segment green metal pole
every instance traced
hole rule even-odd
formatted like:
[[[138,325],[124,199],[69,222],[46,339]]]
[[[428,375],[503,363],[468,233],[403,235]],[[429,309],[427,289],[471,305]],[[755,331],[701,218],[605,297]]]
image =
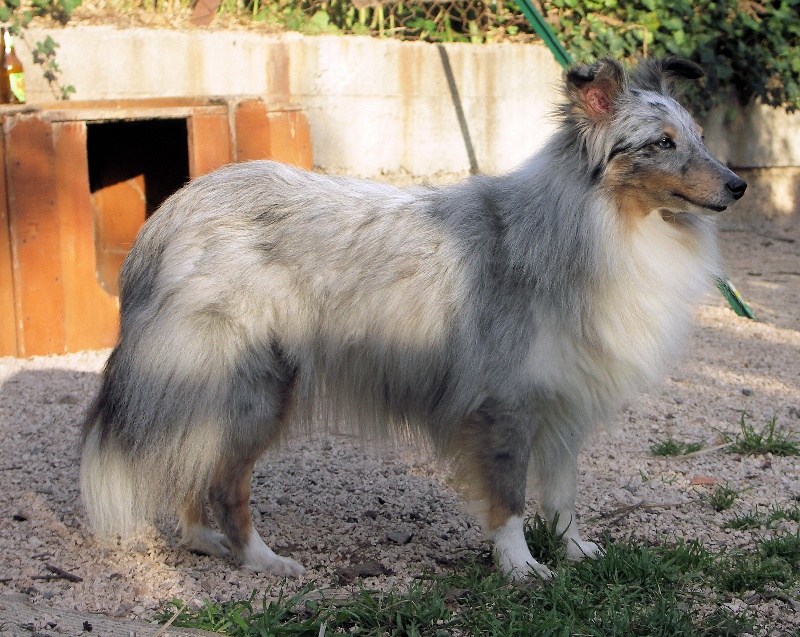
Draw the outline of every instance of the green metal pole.
[[[546,22],[530,0],[517,0],[518,3],[524,15],[534,30],[542,39],[554,56],[556,60],[562,67],[566,67],[572,64],[572,59],[566,50],[557,38],[554,32]]]

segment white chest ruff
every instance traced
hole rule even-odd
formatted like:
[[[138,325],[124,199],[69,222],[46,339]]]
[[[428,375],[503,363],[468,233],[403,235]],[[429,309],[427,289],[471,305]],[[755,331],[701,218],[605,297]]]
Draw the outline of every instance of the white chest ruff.
[[[609,255],[607,269],[590,288],[590,298],[579,321],[543,312],[527,354],[524,373],[533,386],[563,398],[588,417],[606,418],[639,391],[656,381],[681,351],[686,339],[692,315],[692,307],[710,286],[716,267],[716,250],[712,234],[701,227],[699,232],[688,234],[686,230],[664,221],[657,212],[639,223],[635,231],[606,245]]]

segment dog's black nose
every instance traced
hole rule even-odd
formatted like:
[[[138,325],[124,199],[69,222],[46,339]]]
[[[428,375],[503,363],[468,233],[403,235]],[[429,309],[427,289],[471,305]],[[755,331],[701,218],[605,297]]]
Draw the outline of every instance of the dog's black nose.
[[[747,187],[747,183],[743,180],[737,177],[731,181],[726,184],[727,189],[730,191],[736,200],[740,199],[743,195]]]

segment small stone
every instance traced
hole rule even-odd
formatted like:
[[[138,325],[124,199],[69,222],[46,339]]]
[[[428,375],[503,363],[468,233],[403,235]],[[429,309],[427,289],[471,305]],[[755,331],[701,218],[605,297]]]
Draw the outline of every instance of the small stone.
[[[412,533],[405,531],[392,531],[387,534],[387,538],[391,541],[399,545],[403,545],[407,544],[411,541],[412,537]]]
[[[744,396],[750,396],[753,394],[753,390],[750,388],[743,388],[742,387],[741,392]]]
[[[125,617],[134,606],[133,602],[127,601],[122,601],[117,608],[117,609],[112,612],[112,616],[117,617]]]
[[[354,581],[359,578],[370,577],[376,577],[386,575],[391,575],[392,571],[381,563],[376,561],[368,561],[361,563],[355,564],[339,569],[337,573],[340,583],[349,583]]]
[[[449,589],[445,595],[445,600],[451,603],[464,600],[468,598],[472,591],[469,589]]]

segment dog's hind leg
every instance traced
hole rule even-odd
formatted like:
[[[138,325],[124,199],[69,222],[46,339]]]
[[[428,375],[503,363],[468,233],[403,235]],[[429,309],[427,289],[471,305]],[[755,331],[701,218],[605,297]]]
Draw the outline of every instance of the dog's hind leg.
[[[534,573],[545,580],[552,577],[551,571],[532,556],[524,536],[525,493],[532,435],[530,426],[522,414],[488,401],[475,414],[465,421],[457,452],[462,459],[461,469],[476,501],[481,504],[484,528],[494,544],[494,553],[500,569],[511,578],[519,580]]]
[[[212,529],[209,517],[205,507],[205,497],[199,496],[192,499],[186,503],[180,517],[180,525],[182,532],[180,544],[188,550],[194,552],[217,557],[228,557],[231,553],[224,535]]]
[[[575,505],[578,471],[578,455],[583,443],[584,436],[582,431],[575,428],[561,427],[552,422],[544,421],[538,431],[533,443],[532,466],[532,475],[536,489],[541,516],[551,525],[551,531],[565,542],[568,559],[580,560],[585,557],[596,558],[603,553],[596,543],[583,540],[579,533],[575,516]]]
[[[287,361],[280,348],[274,343],[265,348],[243,355],[230,379],[229,390],[226,402],[228,417],[231,421],[226,442],[209,489],[209,496],[212,512],[225,538],[225,544],[242,567],[259,572],[268,572],[283,576],[297,576],[304,572],[303,567],[294,560],[276,555],[264,542],[253,525],[249,505],[252,473],[255,462],[288,425],[294,406],[297,369]]]
[[[304,573],[304,568],[295,560],[277,555],[265,544],[253,525],[249,506],[251,481],[254,461],[239,463],[234,460],[220,465],[211,488],[211,506],[233,555],[244,568],[258,572],[267,572],[282,576],[296,576]]]

